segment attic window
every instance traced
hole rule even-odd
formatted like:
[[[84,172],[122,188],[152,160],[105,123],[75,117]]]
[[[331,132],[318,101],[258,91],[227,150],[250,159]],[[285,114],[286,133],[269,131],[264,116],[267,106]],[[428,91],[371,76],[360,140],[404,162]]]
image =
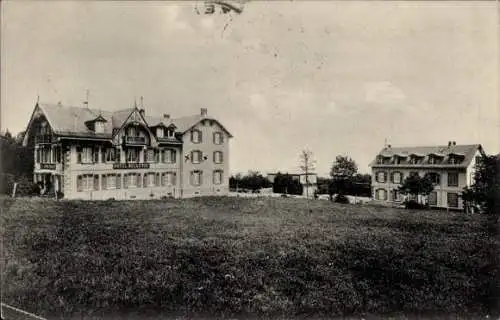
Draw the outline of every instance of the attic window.
[[[94,123],[95,133],[104,133],[104,123],[105,122],[97,121]]]
[[[156,131],[157,131],[157,137],[159,138],[163,138],[164,136],[164,131],[163,127],[158,127]]]

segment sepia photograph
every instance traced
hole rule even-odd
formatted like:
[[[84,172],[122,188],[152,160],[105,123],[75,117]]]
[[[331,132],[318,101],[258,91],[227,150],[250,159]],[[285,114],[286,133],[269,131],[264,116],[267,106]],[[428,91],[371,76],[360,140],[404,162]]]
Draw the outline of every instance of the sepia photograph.
[[[500,9],[498,1],[180,0],[4,0],[0,2],[0,286],[0,319],[76,320],[341,319],[477,319],[500,320],[500,133],[499,74]]]

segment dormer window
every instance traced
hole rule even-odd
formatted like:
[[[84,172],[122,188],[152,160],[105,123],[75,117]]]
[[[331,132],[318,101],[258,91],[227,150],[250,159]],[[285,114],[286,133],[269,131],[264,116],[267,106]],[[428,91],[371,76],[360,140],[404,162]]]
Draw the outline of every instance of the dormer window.
[[[174,136],[174,130],[172,129],[167,129],[167,136],[170,138]]]
[[[164,128],[162,127],[159,127],[156,129],[157,135],[158,138],[163,138],[164,136]]]
[[[462,161],[464,156],[459,154],[450,154],[448,159],[448,163],[451,164],[460,164]]]
[[[97,122],[96,121],[94,125],[95,127],[95,133],[104,133],[104,122],[98,121]]]

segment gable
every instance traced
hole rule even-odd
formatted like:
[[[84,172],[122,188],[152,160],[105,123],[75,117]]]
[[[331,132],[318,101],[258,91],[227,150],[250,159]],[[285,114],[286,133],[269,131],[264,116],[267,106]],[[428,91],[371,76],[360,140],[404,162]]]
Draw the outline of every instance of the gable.
[[[151,146],[157,146],[158,142],[155,136],[149,127],[148,123],[145,121],[144,117],[140,114],[139,109],[136,108],[131,111],[125,119],[120,125],[119,129],[114,132],[113,139],[113,143],[117,145],[121,143],[121,138],[125,133],[125,128],[131,124],[140,126],[148,133]]]

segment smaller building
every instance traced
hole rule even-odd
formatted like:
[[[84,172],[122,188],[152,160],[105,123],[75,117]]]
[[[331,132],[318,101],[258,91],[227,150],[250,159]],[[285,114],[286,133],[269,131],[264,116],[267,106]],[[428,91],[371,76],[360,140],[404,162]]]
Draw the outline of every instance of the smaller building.
[[[317,173],[280,173],[282,174],[291,176],[292,179],[299,182],[303,188],[303,196],[313,197],[315,193],[318,189],[317,182]],[[268,173],[267,177],[270,182],[273,183],[275,178],[278,173]]]
[[[469,186],[473,183],[476,162],[480,157],[485,156],[484,150],[480,144],[464,145],[457,145],[455,141],[450,141],[447,145],[415,147],[392,147],[388,145],[381,150],[370,165],[372,169],[372,196],[375,201],[393,203],[401,203],[406,199],[397,191],[405,179],[411,175],[423,176],[430,173],[434,181],[434,189],[425,200],[431,207],[462,210],[464,208],[461,193],[464,187]]]

